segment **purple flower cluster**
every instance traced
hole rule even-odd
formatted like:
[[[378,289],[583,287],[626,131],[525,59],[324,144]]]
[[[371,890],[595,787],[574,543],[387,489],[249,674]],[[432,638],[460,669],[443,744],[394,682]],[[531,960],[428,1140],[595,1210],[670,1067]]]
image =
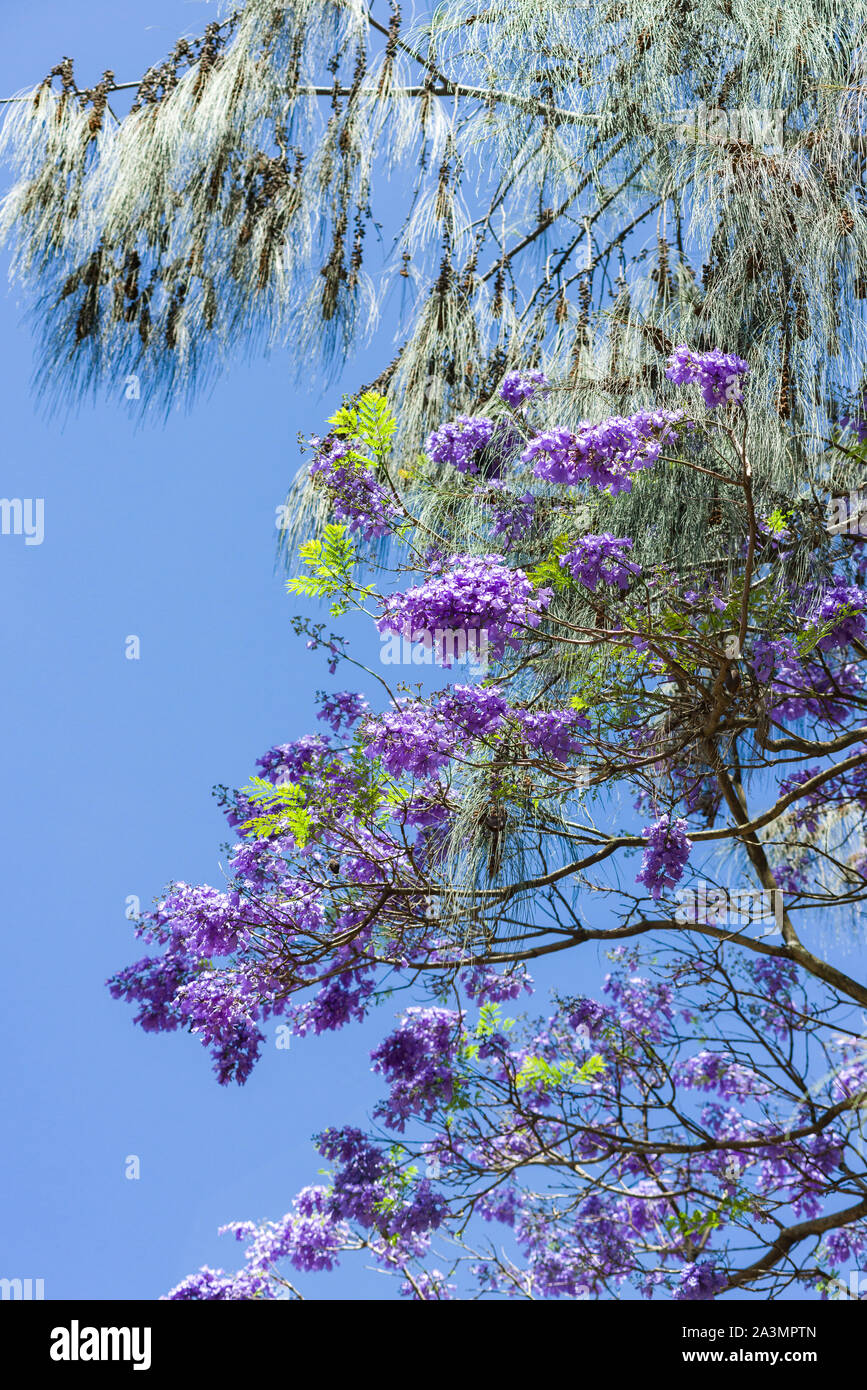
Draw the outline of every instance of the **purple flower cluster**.
[[[271,747],[256,763],[257,769],[262,777],[275,783],[298,780],[303,774],[318,772],[331,752],[328,738],[318,734],[311,734],[287,744]]]
[[[199,1034],[204,1045],[211,1049],[216,1074],[222,1086],[233,1080],[243,1085],[259,1057],[264,1036],[255,1023],[260,1015],[268,1012],[267,987],[242,975],[232,975],[222,971],[204,971],[177,990],[177,1001],[180,1013],[193,1032]]]
[[[533,494],[528,492],[519,498],[508,492],[500,480],[490,480],[486,487],[477,488],[474,495],[489,506],[493,514],[492,538],[503,536],[505,548],[510,549],[520,540],[526,540],[534,528],[536,513],[536,500]]]
[[[361,971],[355,971],[355,981],[351,972],[338,976],[324,984],[313,999],[290,1011],[294,1030],[300,1037],[311,1033],[315,1035],[337,1031],[353,1021],[361,1022],[364,1018],[374,990],[372,981],[361,978]]]
[[[684,420],[684,412],[664,410],[650,412],[642,410],[629,417],[611,417],[597,425],[581,424],[575,434],[563,428],[557,428],[541,433],[532,440],[521,456],[523,463],[532,464],[534,475],[550,482],[572,485],[585,481],[598,488],[609,488],[612,494],[631,491],[633,471],[654,465],[667,441],[674,438],[676,426]]]
[[[249,1271],[256,1273],[268,1271],[281,1260],[288,1259],[295,1268],[302,1272],[329,1271],[337,1265],[339,1252],[344,1248],[351,1234],[348,1226],[335,1217],[330,1191],[322,1186],[309,1186],[299,1192],[293,1204],[293,1210],[276,1222],[266,1222],[259,1225],[248,1221],[230,1223],[220,1229],[219,1234],[232,1233],[236,1239],[249,1241],[245,1259]]]
[[[486,632],[489,650],[495,659],[502,658],[507,646],[516,650],[527,629],[538,627],[553,593],[545,587],[536,591],[522,569],[510,569],[499,555],[490,554],[482,556],[458,555],[451,557],[444,572],[401,594],[392,595],[384,600],[384,616],[376,623],[380,632],[390,632],[412,638],[415,633],[433,633],[435,649],[445,665],[451,665],[451,655],[444,634],[459,632]]]
[[[533,398],[539,392],[543,392],[549,388],[549,383],[547,378],[541,370],[536,369],[523,372],[513,371],[507,374],[500,388],[499,395],[504,402],[514,408],[518,408],[526,401]]]
[[[563,427],[554,427],[535,436],[521,455],[521,461],[525,463],[534,463],[534,475],[551,482],[570,484],[581,480],[575,472],[575,458],[574,453],[575,437],[572,432]]]
[[[247,1301],[255,1299],[274,1299],[278,1296],[273,1286],[263,1272],[250,1269],[243,1269],[229,1276],[221,1269],[215,1271],[204,1265],[197,1274],[189,1276],[164,1296],[166,1300],[181,1301]]]
[[[581,752],[583,746],[576,737],[578,730],[590,730],[590,722],[586,715],[572,708],[546,711],[511,710],[498,688],[465,685],[448,688],[426,701],[403,700],[393,709],[366,721],[363,736],[368,756],[381,758],[386,771],[396,778],[405,772],[418,779],[429,778],[471,740],[488,737],[498,732],[509,718],[513,720],[525,743],[546,757],[564,761],[572,754]],[[435,819],[442,820],[445,814],[440,810]]]
[[[413,1007],[406,1011],[396,1028],[372,1054],[373,1070],[384,1074],[391,1088],[388,1099],[377,1110],[389,1127],[403,1132],[408,1119],[415,1116],[430,1120],[438,1107],[451,1101],[454,1087],[453,1054],[458,1016],[452,1011],[435,1007]]]
[[[428,778],[449,761],[460,743],[492,733],[501,725],[507,710],[506,701],[495,687],[454,686],[429,701],[402,701],[396,708],[366,722],[363,733],[368,756],[381,758],[388,774],[397,777],[406,772],[416,778]]]
[[[522,964],[505,973],[488,967],[476,966],[462,973],[462,982],[468,997],[478,1004],[501,1002],[518,998],[523,990],[531,994],[533,990],[532,980]]]
[[[572,754],[582,752],[583,746],[575,737],[577,729],[590,730],[590,720],[574,708],[560,710],[536,712],[518,710],[514,715],[525,742],[547,758],[564,761]]]
[[[838,580],[823,593],[818,604],[809,615],[811,623],[817,627],[822,627],[829,623],[835,624],[817,643],[819,649],[825,651],[838,647],[846,647],[854,641],[863,641],[865,636],[865,611],[867,607],[867,593],[862,589]]]
[[[330,448],[318,453],[309,470],[310,477],[322,483],[332,500],[335,516],[349,526],[350,531],[360,533],[364,539],[369,540],[386,535],[400,517],[400,512],[376,478],[374,469],[366,464],[353,450],[352,443],[338,439],[332,442]]]
[[[320,1153],[328,1160],[340,1164],[334,1175],[331,1203],[333,1213],[340,1219],[357,1221],[368,1228],[377,1220],[377,1208],[385,1196],[385,1161],[380,1149],[358,1128],[347,1126],[339,1130],[328,1129],[318,1137],[317,1144]]]
[[[470,738],[483,737],[496,731],[500,726],[508,710],[507,702],[497,686],[456,685],[440,693],[436,701],[438,709],[458,733]]]
[[[445,1199],[434,1191],[425,1178],[409,1191],[397,1181],[398,1175],[390,1166],[387,1156],[358,1129],[345,1126],[342,1130],[328,1130],[318,1138],[319,1151],[329,1160],[338,1162],[329,1201],[332,1217],[342,1221],[354,1221],[385,1238],[389,1244],[380,1251],[388,1264],[403,1257],[424,1252],[430,1232],[441,1224],[447,1209]],[[377,1251],[376,1241],[372,1248]]]
[[[407,825],[422,829],[428,829],[441,826],[448,819],[449,811],[443,803],[443,793],[438,781],[429,781],[418,792],[404,800],[395,808],[392,814],[394,820],[401,825]]]
[[[673,1295],[673,1300],[711,1301],[727,1285],[727,1277],[713,1260],[706,1259],[688,1264],[681,1272],[681,1281]]]
[[[789,637],[772,639],[759,635],[753,642],[751,660],[757,681],[769,687],[771,718],[782,721],[797,721],[809,715],[822,722],[833,724],[844,723],[850,714],[851,700],[860,696],[863,684],[859,668],[853,664],[844,664],[829,672],[822,663],[804,660]]]
[[[583,583],[591,592],[595,592],[600,583],[615,585],[624,592],[633,577],[641,576],[641,567],[625,558],[627,552],[634,547],[630,538],[616,538],[608,532],[598,536],[584,535],[568,553],[560,557],[560,565],[569,570],[573,578]]]
[[[205,885],[193,887],[182,883],[177,885],[161,905],[160,917],[170,922],[174,949],[202,959],[230,955],[238,946],[248,943],[250,929],[256,925],[256,912],[245,904],[243,910],[238,892],[225,893]]]
[[[671,987],[663,982],[656,983],[640,975],[632,974],[625,978],[619,969],[606,975],[603,990],[616,1002],[618,1023],[624,1034],[642,1036],[654,1042],[662,1042],[673,1017],[671,1005],[672,995]],[[616,952],[611,953],[618,965],[628,964],[626,953],[619,957]]]
[[[699,384],[706,407],[712,408],[730,401],[741,401],[743,397],[740,380],[749,370],[748,364],[736,354],[724,354],[718,349],[701,353],[694,352],[684,345],[677,347],[670,358],[666,371],[666,377],[677,385]]]
[[[454,745],[453,735],[433,707],[425,702],[404,700],[394,709],[366,722],[362,732],[368,757],[380,757],[385,769],[394,778],[406,773],[417,779],[429,778],[449,761]]]
[[[687,823],[683,818],[670,822],[668,814],[663,814],[652,826],[644,829],[641,834],[647,842],[640,871],[635,880],[648,888],[654,901],[658,901],[666,888],[674,887],[680,881],[693,844],[687,836]]]
[[[444,424],[429,436],[425,450],[434,462],[453,465],[460,472],[477,473],[479,465],[477,455],[490,443],[494,430],[494,422],[483,416],[475,417],[460,415],[456,421]]]
[[[106,982],[113,998],[141,1005],[133,1021],[147,1031],[174,1031],[180,1026],[181,1017],[176,1001],[177,990],[193,975],[194,963],[183,956],[169,953],[162,957],[147,957],[121,970]]]
[[[247,1253],[247,1261],[254,1266],[269,1266],[287,1258],[294,1268],[302,1272],[330,1271],[337,1266],[339,1253],[349,1238],[349,1228],[335,1216],[329,1190],[321,1186],[309,1186],[300,1191],[293,1204],[294,1210],[278,1222],[265,1224],[255,1230],[256,1239]]]
[[[357,692],[344,691],[329,695],[319,692],[317,698],[321,706],[317,716],[318,719],[327,721],[336,734],[344,727],[349,728],[369,712],[369,706],[365,697]]]
[[[768,1086],[754,1071],[723,1054],[703,1050],[694,1057],[675,1063],[673,1070],[674,1077],[688,1087],[706,1091],[715,1090],[721,1097],[740,1099],[765,1094]]]

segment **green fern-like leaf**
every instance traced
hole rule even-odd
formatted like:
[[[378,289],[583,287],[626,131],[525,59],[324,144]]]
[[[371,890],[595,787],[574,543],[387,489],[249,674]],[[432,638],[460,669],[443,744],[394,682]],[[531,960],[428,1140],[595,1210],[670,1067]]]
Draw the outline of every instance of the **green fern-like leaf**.
[[[245,821],[241,828],[254,834],[258,838],[269,838],[279,834],[291,833],[299,848],[304,848],[308,841],[312,825],[312,817],[305,807],[306,796],[302,787],[292,783],[274,784],[260,777],[253,777],[243,793],[252,804],[263,806],[263,814]]]
[[[359,398],[355,406],[343,406],[328,420],[332,433],[340,437],[360,441],[369,449],[377,462],[383,462],[389,451],[398,425],[384,396],[369,390]],[[356,464],[369,462],[362,458],[354,458]]]
[[[303,543],[299,549],[299,559],[312,569],[312,574],[299,574],[287,582],[287,590],[292,593],[300,593],[306,597],[334,599],[330,611],[334,617],[345,612],[351,595],[356,591],[361,597],[370,592],[370,588],[360,589],[353,582],[352,573],[357,557],[356,549],[345,525],[332,522],[325,527],[322,539],[314,538]]]

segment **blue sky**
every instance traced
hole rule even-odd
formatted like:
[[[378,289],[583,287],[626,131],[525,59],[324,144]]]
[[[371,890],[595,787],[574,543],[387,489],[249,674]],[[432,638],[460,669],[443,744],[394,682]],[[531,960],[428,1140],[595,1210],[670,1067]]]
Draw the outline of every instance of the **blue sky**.
[[[215,783],[244,784],[264,749],[310,730],[313,692],[338,685],[288,628],[295,607],[274,571],[275,510],[298,463],[296,432],[313,433],[346,390],[363,380],[363,362],[328,394],[300,394],[286,353],[234,369],[193,411],[140,427],[119,379],[115,402],[84,406],[67,421],[45,421],[31,391],[32,347],[16,292],[0,296],[0,387],[3,399],[3,496],[45,499],[45,541],[26,547],[23,536],[0,536],[6,671],[1,698],[5,734],[3,820],[5,959],[2,1014],[3,1108],[8,1137],[0,1158],[0,1187],[7,1194],[1,1276],[44,1278],[46,1298],[153,1298],[203,1263],[235,1267],[240,1250],[216,1228],[231,1219],[280,1215],[320,1165],[309,1136],[331,1122],[362,1122],[376,1092],[366,1056],[381,1025],[270,1051],[245,1088],[219,1088],[195,1038],[145,1036],[104,989],[104,978],[142,953],[123,914],[128,894],[147,904],[171,878],[220,884],[219,846],[230,837],[209,791]],[[120,81],[138,76],[184,32],[198,30],[214,15],[213,7],[174,0],[148,0],[146,5],[88,0],[35,0],[26,7],[4,3],[0,89],[5,95],[37,82],[66,53],[86,83],[112,65]],[[329,1297],[393,1296],[388,1280],[357,1265],[328,1284]],[[141,1156],[141,1180],[123,1177],[128,1154]],[[125,638],[140,636],[141,660],[125,659]],[[326,1296],[325,1282],[309,1281],[311,1296]]]

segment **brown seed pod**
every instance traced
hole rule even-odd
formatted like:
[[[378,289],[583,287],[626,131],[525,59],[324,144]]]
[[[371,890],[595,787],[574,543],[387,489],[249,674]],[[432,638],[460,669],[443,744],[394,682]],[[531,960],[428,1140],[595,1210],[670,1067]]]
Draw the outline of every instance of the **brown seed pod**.
[[[793,405],[793,393],[788,344],[785,343],[783,350],[777,406],[779,417],[783,420],[787,420],[791,417]]]

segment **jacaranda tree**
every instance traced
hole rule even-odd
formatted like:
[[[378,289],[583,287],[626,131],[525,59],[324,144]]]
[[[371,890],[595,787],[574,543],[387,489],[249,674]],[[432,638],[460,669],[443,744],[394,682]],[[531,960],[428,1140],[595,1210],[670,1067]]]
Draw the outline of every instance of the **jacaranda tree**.
[[[249,1298],[296,1291],[293,1271],[329,1270],[345,1251],[365,1249],[417,1299],[503,1294],[597,1298],[626,1287],[694,1299],[745,1288],[776,1298],[789,1285],[840,1291],[839,1269],[867,1242],[867,1174],[861,1128],[867,1089],[866,988],[821,951],[825,914],[842,911],[851,931],[867,888],[864,568],[857,529],[830,525],[812,488],[774,508],[753,468],[750,367],[739,355],[680,348],[670,357],[665,405],[569,430],[557,424],[558,393],[541,371],[507,373],[489,416],[464,416],[432,432],[412,471],[393,467],[397,426],[383,397],[370,391],[334,414],[306,472],[331,520],[301,546],[292,590],[330,601],[333,616],[358,607],[412,664],[476,662],[475,678],[428,692],[368,670],[365,689],[323,694],[319,716],[331,729],[267,751],[251,784],[224,801],[238,836],[226,888],[175,885],[139,930],[159,950],[114,977],[112,993],[136,1003],[145,1029],[192,1029],[211,1050],[220,1082],[244,1082],[275,1025],[300,1034],[342,1028],[407,989],[414,998],[371,1056],[385,1087],[372,1132],[337,1126],[317,1139],[333,1175],[301,1192],[279,1222],[233,1226],[248,1248],[240,1273],[202,1270],[175,1289],[173,1298]],[[730,552],[697,568],[660,552],[658,527],[625,534],[621,516],[664,470],[714,478],[732,518]],[[535,959],[567,952],[549,1016],[520,1020],[512,1014]],[[608,944],[611,969],[599,998],[581,991],[581,946]],[[350,659],[338,635],[298,621],[335,671]],[[865,458],[857,419],[833,448]]]
[[[364,1250],[413,1298],[783,1295],[854,1297],[846,1275],[867,1240],[867,1174],[862,1141],[867,987],[846,966],[867,887],[864,573],[860,485],[867,456],[863,318],[867,279],[863,7],[817,0],[786,10],[733,0],[505,4],[486,11],[452,0],[407,30],[396,3],[386,24],[357,3],[251,1],[134,83],[114,77],[82,90],[68,58],[9,108],[5,140],[19,173],[4,213],[43,334],[41,383],[66,396],[136,375],[146,397],[167,402],[216,370],[228,346],[292,339],[301,367],[347,354],[400,283],[398,355],[333,415],[288,495],[282,537],[293,592],[339,616],[358,608],[380,629],[386,661],[320,701],[328,729],[266,752],[250,785],[223,798],[237,837],[227,886],[174,886],[139,926],[151,953],[110,982],[146,1029],[192,1029],[211,1050],[220,1082],[244,1082],[269,1031],[325,1032],[382,1009],[388,1031],[371,1058],[384,1090],[369,1131],[335,1126],[317,1139],[331,1177],[302,1191],[281,1220],[232,1226],[246,1251],[240,1272],[199,1271],[172,1292],[179,1299],[297,1296],[296,1278]],[[295,626],[335,673],[359,668],[337,633],[308,613]],[[561,960],[559,992],[526,1017],[533,960]],[[603,946],[611,969],[599,991],[582,989],[582,959]],[[461,680],[427,689],[424,668],[461,662]],[[372,226],[390,250],[371,268]],[[395,991],[413,1001],[394,1019]]]

